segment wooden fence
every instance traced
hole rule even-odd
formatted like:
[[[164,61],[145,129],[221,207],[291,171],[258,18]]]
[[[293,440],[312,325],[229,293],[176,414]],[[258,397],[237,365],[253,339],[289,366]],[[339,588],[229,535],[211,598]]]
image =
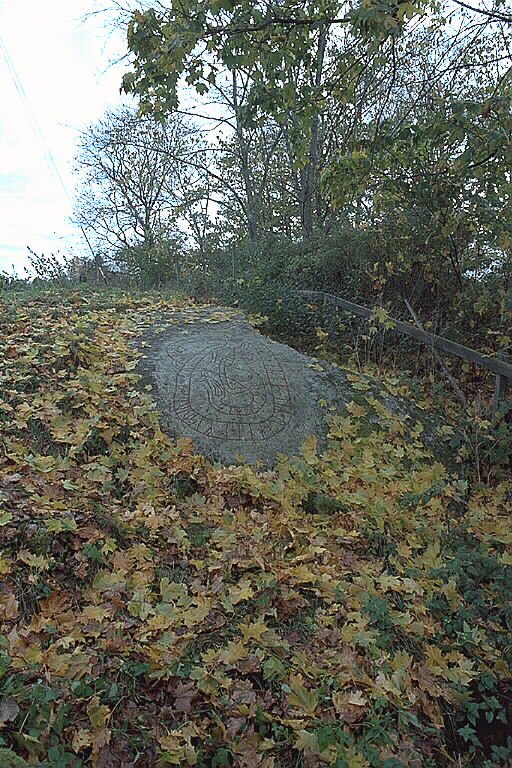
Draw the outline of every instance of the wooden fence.
[[[508,389],[512,379],[512,365],[503,359],[484,356],[480,353],[443,337],[431,334],[419,327],[389,317],[385,319],[393,324],[393,329],[412,337],[419,341],[491,370],[496,374],[494,401],[494,411],[498,406],[500,401],[506,399]],[[321,291],[309,291],[303,290],[298,293],[325,304],[333,304],[353,314],[368,318],[374,314],[374,310],[365,307]]]

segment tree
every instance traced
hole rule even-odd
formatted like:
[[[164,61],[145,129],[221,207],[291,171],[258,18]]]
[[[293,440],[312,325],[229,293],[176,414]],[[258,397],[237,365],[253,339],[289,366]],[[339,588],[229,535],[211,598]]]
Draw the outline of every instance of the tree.
[[[300,167],[301,218],[306,235],[311,229],[311,190],[315,189],[316,161],[318,150],[318,115],[323,113],[330,96],[345,103],[350,102],[359,83],[366,80],[367,69],[378,61],[377,81],[388,88],[383,110],[374,122],[377,130],[381,128],[389,97],[399,81],[404,86],[404,75],[413,82],[419,78],[425,83],[423,72],[411,72],[406,56],[399,62],[395,42],[411,28],[410,19],[428,10],[428,27],[446,23],[446,16],[450,16],[450,45],[458,57],[463,70],[468,64],[460,59],[467,53],[475,53],[475,42],[487,34],[490,25],[501,38],[502,59],[506,58],[512,15],[500,8],[500,0],[490,9],[479,9],[458,0],[443,6],[433,1],[367,0],[350,8],[339,0],[311,0],[306,4],[297,0],[242,0],[236,4],[228,0],[171,0],[133,13],[128,28],[128,46],[132,56],[132,67],[122,80],[124,89],[140,98],[140,112],[161,116],[178,106],[178,87],[182,77],[202,95],[215,86],[224,67],[250,74],[251,85],[243,117],[248,124],[267,114],[287,127],[295,161]],[[334,64],[326,78],[323,65],[329,60],[327,41],[343,39],[334,54]],[[439,60],[426,91],[450,70]],[[475,60],[473,71],[482,64]],[[453,55],[448,55],[449,64],[453,63]]]
[[[366,99],[367,119],[359,122],[358,130],[345,137],[339,152],[333,153],[323,181],[338,208],[345,209],[356,201],[364,201],[367,224],[387,233],[395,255],[380,271],[411,276],[401,284],[405,292],[434,296],[446,306],[447,287],[454,295],[464,287],[464,274],[476,257],[482,264],[496,258],[512,225],[510,214],[510,167],[512,156],[510,107],[512,94],[507,70],[509,63],[504,38],[462,19],[458,30],[445,31],[440,23],[396,43],[394,86],[390,94],[382,94],[380,87]]]
[[[306,4],[299,0],[249,1],[234,3],[229,0],[180,0],[133,13],[128,29],[128,46],[133,55],[132,70],[122,79],[125,90],[140,97],[142,112],[166,113],[178,106],[178,84],[182,75],[201,93],[206,93],[215,82],[221,66],[249,71],[255,68],[251,104],[284,119],[290,107],[306,116],[312,102],[322,97],[315,79],[328,30],[347,26],[357,35],[384,38],[400,29],[406,19],[418,12],[420,7],[409,0],[374,0],[348,10],[345,3],[338,0],[311,0]],[[290,69],[298,62],[313,74],[313,81],[305,77],[301,83],[289,82]]]
[[[187,159],[196,149],[194,144],[198,130],[177,115],[160,124],[149,118],[140,118],[130,109],[124,108],[116,112],[109,111],[102,120],[88,128],[81,137],[75,166],[81,178],[75,208],[75,221],[83,227],[98,250],[106,256],[114,258],[119,249],[138,245],[150,250],[176,229],[179,207],[181,203],[180,191],[184,186],[184,177],[188,172]]]
[[[206,111],[212,94],[223,102],[222,122],[232,130],[203,155],[205,171],[215,183],[214,193],[226,243],[239,243],[244,237],[244,225],[253,245],[246,250],[247,265],[265,245],[265,233],[281,233],[290,241],[350,229],[372,233],[372,261],[365,266],[376,287],[393,282],[394,299],[403,304],[403,297],[415,298],[428,310],[441,304],[448,289],[451,299],[464,290],[466,271],[500,258],[509,247],[511,134],[510,36],[512,17],[499,0],[482,10],[460,0],[404,2],[369,0],[350,6],[338,0],[312,0],[306,4],[295,0],[208,0],[169,0],[165,2],[145,2],[130,17],[127,34],[132,66],[123,81],[124,89],[140,98],[139,114],[161,118],[177,107],[182,85],[196,91]],[[322,240],[312,240],[308,254]]]

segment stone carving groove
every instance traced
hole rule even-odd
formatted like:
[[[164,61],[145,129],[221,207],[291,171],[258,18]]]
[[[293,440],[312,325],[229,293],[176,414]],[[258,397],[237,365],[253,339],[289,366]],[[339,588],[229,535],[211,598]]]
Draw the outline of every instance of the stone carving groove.
[[[288,384],[283,370],[276,358],[266,350],[263,357],[256,344],[245,342],[231,343],[224,339],[205,347],[188,358],[177,371],[173,401],[173,407],[177,416],[188,426],[205,437],[241,441],[258,441],[267,440],[283,431],[289,423],[292,413]]]

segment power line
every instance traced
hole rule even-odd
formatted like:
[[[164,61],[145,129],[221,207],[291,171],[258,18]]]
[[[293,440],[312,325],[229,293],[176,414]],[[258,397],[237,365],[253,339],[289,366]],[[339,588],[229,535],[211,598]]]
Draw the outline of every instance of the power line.
[[[57,182],[70,202],[72,202],[53,155],[31,105],[26,92],[7,49],[5,42],[0,34],[0,44],[4,57],[15,87],[26,110],[32,129],[44,148],[44,156],[51,174]]]
[[[2,50],[3,56],[17,92],[26,110],[29,122],[36,136],[43,146],[45,160],[51,175],[54,180],[64,193],[64,194],[73,209],[73,201],[60,172],[50,147],[42,130],[24,87],[21,81],[14,64],[10,56],[4,40],[0,34],[0,47]],[[79,225],[82,234],[94,258],[95,255],[93,249],[83,227]]]

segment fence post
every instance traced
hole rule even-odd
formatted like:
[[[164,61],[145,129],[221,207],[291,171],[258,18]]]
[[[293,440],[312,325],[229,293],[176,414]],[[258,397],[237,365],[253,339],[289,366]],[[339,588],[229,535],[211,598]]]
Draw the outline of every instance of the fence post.
[[[504,353],[498,354],[496,358],[488,358],[475,350],[466,347],[451,340],[425,332],[420,328],[393,318],[389,318],[393,323],[394,329],[410,336],[423,343],[427,343],[457,357],[482,366],[495,372],[496,376],[492,412],[495,413],[499,406],[500,401],[506,399],[508,391],[512,386],[512,358],[508,358]],[[367,318],[371,316],[372,311],[368,308],[340,298],[322,291],[299,291],[301,295],[309,296],[317,302],[317,297],[322,294],[322,304],[332,303],[350,313]]]
[[[506,399],[507,394],[510,384],[510,379],[506,376],[497,373],[495,380],[495,387],[493,403],[493,415],[495,414],[499,407],[501,401]],[[498,353],[497,357],[505,361],[506,361],[505,355],[501,353]]]

